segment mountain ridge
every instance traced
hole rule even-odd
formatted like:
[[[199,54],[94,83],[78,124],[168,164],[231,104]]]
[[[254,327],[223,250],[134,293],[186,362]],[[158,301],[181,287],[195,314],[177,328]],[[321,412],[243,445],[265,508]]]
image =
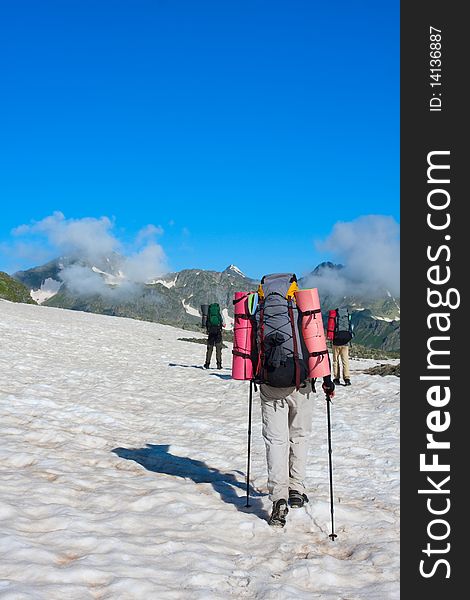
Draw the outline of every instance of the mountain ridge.
[[[149,279],[148,283],[133,283],[126,286],[119,283],[124,281],[120,275],[118,260],[108,263],[110,272],[104,271],[106,261],[100,261],[100,268],[86,260],[74,260],[64,257],[60,257],[41,266],[16,273],[12,276],[27,286],[32,296],[44,305],[157,322],[196,331],[201,329],[200,305],[215,302],[221,305],[229,329],[233,321],[233,292],[257,290],[259,280],[248,277],[233,263],[222,271],[199,269],[185,269]],[[355,333],[355,341],[366,346],[386,350],[399,350],[400,313],[399,301],[384,289],[382,298],[368,299],[352,294],[340,297],[325,291],[324,278],[329,272],[340,273],[344,266],[328,262],[320,263],[311,273],[299,278],[299,287],[319,287],[324,319],[331,308],[343,307],[351,312]],[[100,293],[77,293],[61,280],[60,276],[63,270],[78,264],[86,273],[90,273],[101,286]],[[317,276],[319,285],[314,285]]]

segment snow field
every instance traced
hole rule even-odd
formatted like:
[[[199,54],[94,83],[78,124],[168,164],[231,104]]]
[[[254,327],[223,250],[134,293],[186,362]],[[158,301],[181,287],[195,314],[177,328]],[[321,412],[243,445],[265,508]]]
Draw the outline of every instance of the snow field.
[[[254,399],[251,470],[254,493],[249,510],[244,507],[248,400],[248,383],[230,380],[231,348],[223,351],[224,370],[202,370],[205,346],[177,340],[188,333],[171,327],[132,320],[0,301],[0,531],[0,600],[54,599],[197,599],[254,598],[262,600],[307,599],[344,600],[399,599],[399,380],[395,377],[370,376],[360,372],[378,361],[352,361],[352,387],[340,387],[332,406],[336,541],[331,542],[325,400],[319,392],[316,397],[307,481],[311,502],[306,508],[290,512],[284,530],[271,529],[266,522],[271,506],[266,493],[266,470],[258,394]]]

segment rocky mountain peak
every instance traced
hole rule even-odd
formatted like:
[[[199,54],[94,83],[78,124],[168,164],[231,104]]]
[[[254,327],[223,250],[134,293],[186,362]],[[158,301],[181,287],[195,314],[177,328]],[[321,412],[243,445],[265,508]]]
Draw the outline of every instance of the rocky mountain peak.
[[[320,275],[324,273],[326,271],[338,271],[344,268],[345,267],[341,264],[336,264],[329,261],[325,261],[321,263],[312,271],[312,275]]]
[[[231,263],[223,272],[223,273],[228,274],[238,275],[239,276],[247,278],[246,277],[246,275],[236,266],[232,264]]]

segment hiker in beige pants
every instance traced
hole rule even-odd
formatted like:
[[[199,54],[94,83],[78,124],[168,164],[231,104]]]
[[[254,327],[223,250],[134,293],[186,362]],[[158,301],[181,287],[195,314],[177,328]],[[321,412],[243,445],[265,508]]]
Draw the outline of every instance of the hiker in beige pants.
[[[263,429],[263,437],[265,442],[268,471],[268,491],[272,502],[289,498],[289,490],[295,490],[301,494],[305,493],[304,480],[306,472],[308,444],[312,426],[313,400],[310,394],[312,390],[310,383],[297,392],[294,386],[286,388],[276,388],[262,383],[260,389]]]
[[[340,376],[340,367],[339,363],[341,359],[343,374],[343,379],[347,385],[350,383],[349,356],[349,348],[348,344],[338,346],[333,344],[333,380],[339,382]]]

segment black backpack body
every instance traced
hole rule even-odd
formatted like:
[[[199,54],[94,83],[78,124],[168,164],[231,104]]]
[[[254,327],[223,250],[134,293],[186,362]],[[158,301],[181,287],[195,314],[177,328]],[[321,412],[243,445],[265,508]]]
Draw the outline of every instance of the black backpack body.
[[[351,321],[351,317],[350,313],[346,310],[337,308],[336,311],[335,323],[335,327],[333,341],[333,345],[340,346],[346,345],[352,340],[353,334],[353,329]]]
[[[255,316],[257,331],[258,361],[256,372],[256,380],[260,383],[265,383],[273,387],[285,387],[294,386],[298,389],[308,378],[308,353],[304,345],[299,324],[301,317],[295,304],[294,293],[298,288],[296,276],[292,274],[275,274],[264,276],[258,289],[259,301]]]

